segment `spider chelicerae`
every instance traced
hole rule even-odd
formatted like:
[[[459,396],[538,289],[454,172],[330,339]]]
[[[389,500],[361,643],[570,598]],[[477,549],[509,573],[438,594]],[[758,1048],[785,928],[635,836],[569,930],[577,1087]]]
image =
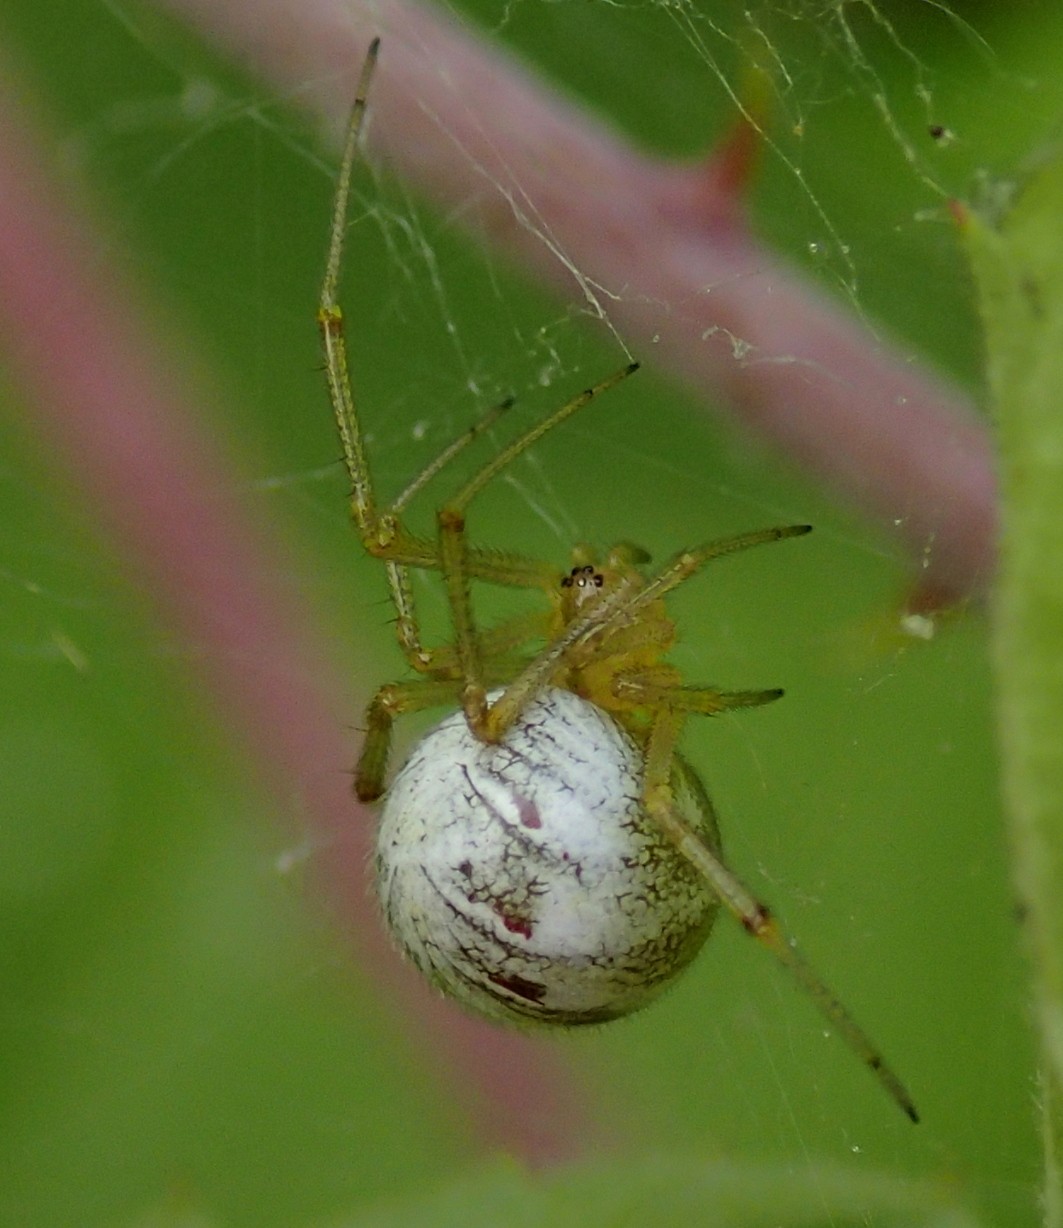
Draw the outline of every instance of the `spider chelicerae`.
[[[409,503],[510,406],[495,406],[420,473],[388,507],[377,501],[351,384],[338,290],[351,186],[379,40],[367,52],[350,120],[334,200],[327,265],[318,312],[328,385],[351,485],[351,512],[365,549],[384,563],[402,651],[417,677],[381,687],[371,701],[354,787],[363,802],[385,797],[377,843],[377,881],[386,918],[400,945],[432,982],[474,1011],[505,1022],[569,1026],[615,1019],[650,1002],[695,957],[722,906],[785,966],[909,1118],[919,1120],[912,1098],[870,1039],[761,903],[723,861],[714,807],[698,777],[676,748],[687,718],[769,703],[781,690],[728,692],[685,683],[666,656],[676,636],[663,599],[715,558],[809,532],[805,524],[764,529],[685,550],[660,571],[648,571],[645,553],[628,544],[615,545],[599,559],[588,546],[576,546],[568,568],[471,543],[465,517],[477,494],[536,441],[638,369],[634,362],[583,391],[494,454],[439,508],[434,539],[410,532],[402,517]],[[429,647],[422,641],[410,580],[411,568],[441,574],[453,625],[453,642]],[[455,703],[461,707],[422,739],[388,788],[385,779],[393,722],[404,713]],[[473,581],[533,590],[545,599],[538,608],[492,627],[478,626],[469,592]]]

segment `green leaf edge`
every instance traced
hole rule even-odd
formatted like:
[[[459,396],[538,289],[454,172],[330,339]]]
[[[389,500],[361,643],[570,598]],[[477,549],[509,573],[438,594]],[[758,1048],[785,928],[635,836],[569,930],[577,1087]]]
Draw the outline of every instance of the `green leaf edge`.
[[[1063,1158],[1059,1152],[1063,1135],[1063,837],[1063,224],[1063,159],[1056,148],[1030,172],[999,219],[956,208],[984,324],[987,377],[999,449],[1001,517],[998,575],[993,599],[992,646],[997,687],[1002,783],[1018,903],[1029,948],[1034,1014],[1042,1052],[1042,1120],[1045,1160],[1043,1199],[1044,1223],[1051,1228],[1063,1226]]]
[[[860,1171],[856,1166],[807,1163],[795,1165],[751,1161],[657,1156],[583,1165],[532,1175],[512,1162],[500,1161],[486,1171],[458,1181],[430,1195],[402,1200],[341,1222],[336,1228],[494,1228],[502,1223],[508,1228],[617,1228],[651,1224],[659,1228],[721,1225],[727,1228],[770,1228],[781,1225],[865,1225],[937,1228],[974,1228],[978,1221],[958,1203],[953,1186]]]

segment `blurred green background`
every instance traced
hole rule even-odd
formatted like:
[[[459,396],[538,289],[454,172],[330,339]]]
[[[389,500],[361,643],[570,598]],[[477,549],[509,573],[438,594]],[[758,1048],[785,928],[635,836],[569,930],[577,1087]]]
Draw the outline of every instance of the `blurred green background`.
[[[548,438],[483,504],[492,542],[564,561],[571,539],[637,538],[659,557],[705,537],[791,519],[815,523],[812,538],[731,562],[677,596],[678,660],[691,678],[740,688],[785,685],[784,703],[691,731],[687,747],[719,802],[730,860],[778,912],[905,1076],[926,1117],[913,1131],[775,966],[726,921],[683,984],[642,1017],[560,1042],[632,1151],[774,1158],[800,1173],[820,1158],[949,1182],[997,1223],[1030,1222],[1037,1194],[1036,1083],[996,789],[984,616],[968,609],[929,643],[903,642],[886,631],[911,576],[897,550],[806,483],[699,413],[651,371],[637,385]],[[24,422],[18,389],[3,386],[0,450],[0,750],[3,1082],[0,1094],[0,1223],[40,1225],[146,1223],[162,1208],[191,1208],[213,1224],[315,1224],[467,1175],[484,1162],[430,1076],[434,1054],[412,1054],[394,1018],[350,964],[347,944],[292,862],[305,842],[296,799],[264,797],[187,669],[192,646],[172,642]],[[331,195],[332,160],[294,109],[134,4],[14,1],[0,20],[11,53],[38,90],[62,159],[86,179],[118,260],[135,269],[180,354],[211,371],[227,416],[211,426],[241,455],[249,503],[293,545],[293,579],[327,623],[342,660],[356,639],[372,645],[382,682],[400,673],[380,582],[349,529],[313,321]],[[875,10],[780,4],[753,11],[789,76],[777,141],[756,187],[755,225],[789,257],[977,393],[979,348],[966,279],[941,202],[1007,176],[1059,116],[1063,15],[1046,3],[1003,14],[990,7],[887,3]],[[498,391],[516,389],[530,414],[618,364],[567,307],[540,297],[399,189],[363,176],[347,309],[380,485],[394,491]],[[485,24],[654,150],[693,157],[731,118],[725,83],[739,89],[749,34],[725,5],[526,4],[479,10]],[[948,146],[926,138],[927,114],[958,134]],[[661,425],[646,448],[645,414]]]

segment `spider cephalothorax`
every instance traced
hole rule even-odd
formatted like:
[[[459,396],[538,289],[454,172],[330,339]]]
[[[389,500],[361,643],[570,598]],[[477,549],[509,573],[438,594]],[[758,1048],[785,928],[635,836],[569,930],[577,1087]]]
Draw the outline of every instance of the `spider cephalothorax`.
[[[455,703],[461,707],[418,743],[387,793],[378,836],[377,879],[385,914],[403,948],[432,981],[473,1009],[507,1021],[570,1024],[610,1019],[646,1004],[692,960],[721,905],[786,966],[905,1112],[917,1120],[912,1099],[871,1041],[722,857],[713,807],[698,777],[677,750],[687,718],[764,704],[781,696],[780,690],[732,691],[685,683],[667,657],[676,633],[665,606],[668,595],[716,558],[809,532],[800,524],[763,529],[685,549],[659,570],[641,570],[649,561],[635,546],[616,545],[599,565],[587,547],[577,547],[559,586],[556,566],[524,555],[479,547],[467,535],[467,510],[481,490],[546,433],[635,372],[634,362],[577,395],[488,458],[438,509],[435,538],[410,533],[402,520],[406,505],[510,406],[510,399],[495,407],[424,469],[386,509],[378,505],[348,374],[343,318],[337,295],[351,177],[378,43],[368,53],[348,132],[335,199],[327,266],[318,313],[328,384],[351,484],[351,512],[365,549],[384,563],[402,652],[418,677],[379,688],[368,709],[366,736],[354,779],[360,799],[383,796],[392,725],[402,713]],[[438,572],[446,589],[454,640],[436,647],[423,644],[409,579],[411,568]],[[474,581],[532,590],[541,600],[528,613],[484,630],[475,617],[470,589]]]

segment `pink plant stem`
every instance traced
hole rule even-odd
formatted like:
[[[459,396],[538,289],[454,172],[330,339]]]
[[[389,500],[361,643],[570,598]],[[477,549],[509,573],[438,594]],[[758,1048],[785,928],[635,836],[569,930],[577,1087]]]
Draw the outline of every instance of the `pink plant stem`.
[[[132,583],[151,596],[157,613],[198,665],[200,686],[247,757],[254,778],[282,799],[296,799],[299,813],[315,826],[329,888],[340,902],[356,953],[401,1023],[422,1079],[430,1066],[447,1101],[473,1117],[484,1150],[513,1152],[530,1162],[575,1155],[601,1141],[578,1080],[543,1045],[468,1018],[423,989],[392,952],[365,889],[373,818],[354,804],[348,771],[353,749],[344,732],[359,721],[321,638],[313,638],[313,618],[279,582],[291,569],[235,495],[247,484],[196,425],[210,395],[183,396],[182,383],[143,324],[149,316],[120,275],[97,255],[109,246],[69,209],[69,192],[43,170],[50,143],[19,127],[27,102],[0,77],[0,338],[16,379],[26,391],[28,422],[127,565]]]
[[[368,40],[377,33],[383,40],[380,68],[373,86],[370,144],[376,154],[449,213],[466,221],[560,295],[590,307],[640,358],[654,358],[709,401],[725,400],[736,419],[897,535],[919,566],[922,604],[959,599],[983,588],[992,570],[995,529],[995,480],[987,432],[964,395],[824,297],[812,283],[756,242],[743,224],[740,195],[746,176],[732,145],[703,167],[678,166],[642,155],[606,126],[541,84],[510,56],[436,12],[405,0],[160,0],[275,86],[321,115],[338,139]]]

